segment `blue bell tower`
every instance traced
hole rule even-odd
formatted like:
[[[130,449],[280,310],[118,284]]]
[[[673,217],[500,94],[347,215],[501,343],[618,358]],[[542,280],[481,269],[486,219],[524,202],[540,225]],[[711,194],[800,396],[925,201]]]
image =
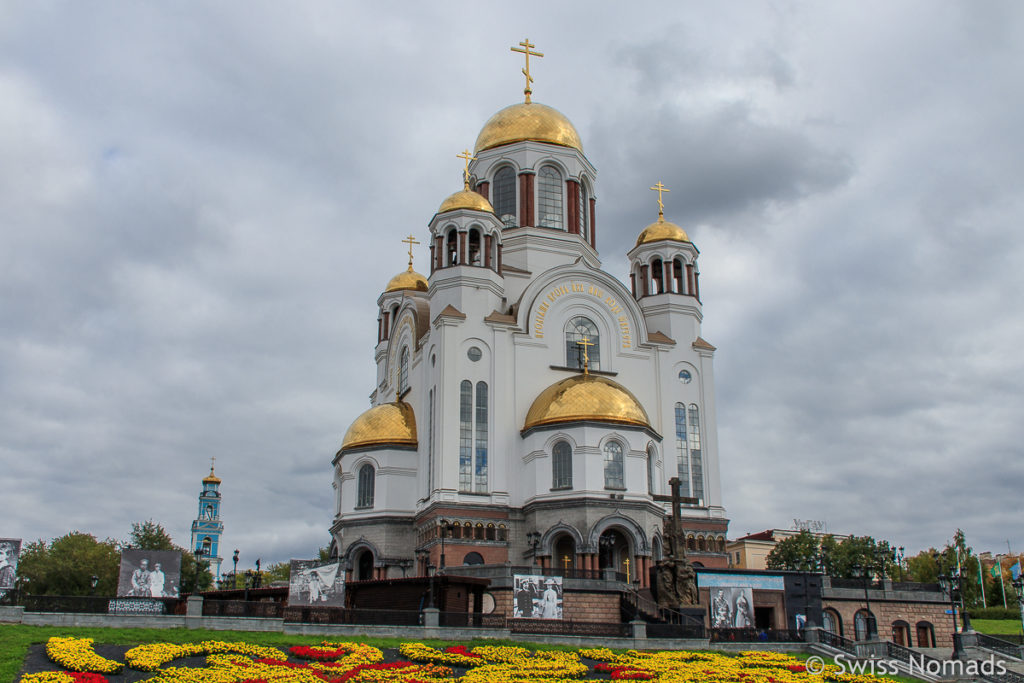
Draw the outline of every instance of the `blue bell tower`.
[[[223,532],[223,524],[220,518],[220,509],[221,497],[219,489],[222,480],[215,475],[212,463],[210,473],[202,481],[203,488],[199,496],[197,517],[192,523],[191,532],[191,547],[197,559],[209,561],[210,570],[215,580],[220,580],[222,558],[219,553],[221,536]]]

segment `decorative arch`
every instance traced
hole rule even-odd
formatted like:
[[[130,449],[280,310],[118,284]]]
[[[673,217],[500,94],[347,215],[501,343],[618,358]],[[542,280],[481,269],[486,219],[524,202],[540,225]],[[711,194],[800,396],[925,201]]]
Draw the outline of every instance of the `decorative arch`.
[[[571,536],[578,552],[585,542],[582,535],[575,527],[563,522],[559,523],[549,528],[542,537],[538,551],[540,555],[550,556],[554,550],[553,542],[559,536],[567,534]]]
[[[353,560],[360,551],[366,549],[371,551],[375,558],[380,556],[380,552],[376,545],[362,536],[352,543],[346,548],[345,552],[341,557],[345,564],[346,568],[351,569]]]
[[[919,621],[916,625],[916,637],[917,647],[924,648],[934,648],[936,645],[933,625],[927,621]]]
[[[601,535],[610,528],[618,527],[632,537],[636,554],[648,554],[650,550],[646,533],[635,521],[621,514],[611,514],[602,518],[595,523],[588,534],[588,543],[589,547],[596,549]]]
[[[892,623],[891,630],[891,636],[892,640],[896,645],[904,647],[912,647],[910,624],[903,620],[897,620]]]
[[[823,623],[823,629],[827,632],[842,636],[843,632],[843,623],[842,618],[838,611],[832,608],[825,608],[822,613]]]

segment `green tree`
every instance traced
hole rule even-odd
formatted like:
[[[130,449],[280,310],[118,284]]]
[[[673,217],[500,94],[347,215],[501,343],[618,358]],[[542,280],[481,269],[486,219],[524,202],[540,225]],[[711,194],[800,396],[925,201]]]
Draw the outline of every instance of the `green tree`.
[[[127,546],[132,549],[165,551],[181,549],[173,543],[171,537],[160,524],[150,520],[141,523],[137,522],[133,523]]]
[[[819,542],[816,536],[807,530],[801,530],[798,534],[781,540],[774,547],[766,558],[767,569],[782,570],[811,571],[816,570],[818,565]]]
[[[268,586],[271,582],[278,581],[288,581],[290,577],[290,562],[286,561],[282,561],[271,565],[263,572],[263,585]]]
[[[90,534],[74,531],[51,541],[49,545],[40,540],[27,544],[20,554],[17,572],[27,593],[39,595],[115,595],[120,559],[117,543],[111,539],[100,541]],[[93,575],[99,579],[94,590],[91,582]]]
[[[175,544],[162,525],[151,520],[133,523],[126,547],[143,550],[169,551],[178,550],[181,554],[181,573],[180,582],[182,594],[209,590],[213,584],[213,578],[209,570],[209,561],[199,559],[191,552]]]
[[[952,539],[940,551],[933,548],[921,552],[907,560],[909,577],[914,581],[926,583],[937,583],[939,575],[954,578],[959,570],[963,577],[963,604],[969,607],[981,605],[981,586],[979,582],[979,573],[980,561],[967,544],[963,530],[957,529]],[[1001,603],[997,588],[994,592]]]

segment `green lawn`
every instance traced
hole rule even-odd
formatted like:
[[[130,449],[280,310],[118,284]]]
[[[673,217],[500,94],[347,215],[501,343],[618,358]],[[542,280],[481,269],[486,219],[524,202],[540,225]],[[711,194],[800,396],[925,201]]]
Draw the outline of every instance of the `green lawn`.
[[[1020,620],[990,619],[971,619],[971,623],[976,630],[982,633],[998,636],[999,634],[1018,635],[1022,632]]]

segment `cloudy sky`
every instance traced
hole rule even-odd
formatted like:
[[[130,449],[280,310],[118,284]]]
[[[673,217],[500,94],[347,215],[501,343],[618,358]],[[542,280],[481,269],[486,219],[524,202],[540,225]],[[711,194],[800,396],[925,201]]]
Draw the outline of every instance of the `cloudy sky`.
[[[132,521],[155,519],[186,545],[200,480],[215,455],[224,495],[225,546],[242,550],[242,565],[308,556],[327,541],[332,508],[330,459],[373,388],[377,293],[405,264],[401,237],[424,234],[439,201],[459,187],[462,151],[493,112],[522,98],[521,60],[508,49],[527,35],[546,56],[534,62],[535,100],[557,107],[576,124],[598,176],[599,247],[607,270],[625,278],[625,252],[656,210],[650,184],[666,183],[667,218],[684,226],[701,250],[704,337],[715,344],[721,464],[732,536],[816,518],[838,533],[872,534],[913,550],[944,543],[959,526],[977,550],[1022,551],[1023,430],[1024,158],[1024,6],[1014,2],[668,3],[623,8],[626,3],[50,2],[0,2],[0,462],[6,511],[0,536],[47,539],[73,529],[124,539]]]

